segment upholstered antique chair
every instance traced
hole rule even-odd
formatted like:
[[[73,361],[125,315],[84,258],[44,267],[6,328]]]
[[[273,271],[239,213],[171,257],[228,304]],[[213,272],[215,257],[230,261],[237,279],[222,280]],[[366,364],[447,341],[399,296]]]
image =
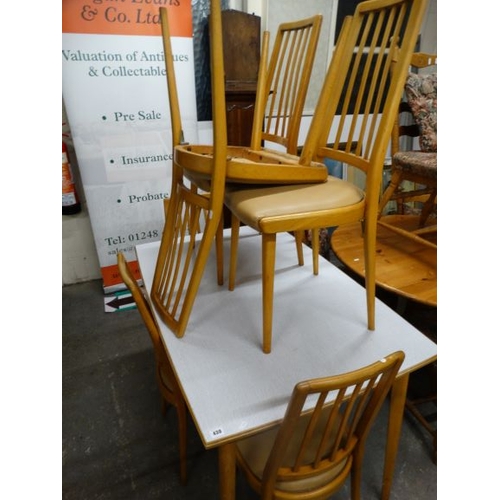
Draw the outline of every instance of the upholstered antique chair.
[[[392,161],[390,181],[381,198],[379,208],[380,224],[398,233],[429,245],[436,246],[435,237],[429,238],[437,229],[437,218],[430,219],[430,215],[437,208],[437,55],[418,52],[413,54],[410,65],[410,69],[405,86],[405,97],[400,104],[399,114],[394,124],[391,142],[391,153]],[[405,214],[405,207],[408,202],[418,202],[421,206],[420,216],[416,225],[411,226],[400,224],[401,218],[395,217],[382,217],[390,201],[396,202],[397,214]]]
[[[301,154],[297,164],[307,167],[315,162],[323,164],[326,157],[360,169],[366,176],[365,190],[330,175],[324,183],[272,186],[246,186],[234,183],[226,187],[225,204],[238,220],[262,234],[263,334],[263,352],[271,352],[274,273],[277,232],[313,231],[313,273],[318,274],[319,230],[323,228],[358,222],[364,238],[366,271],[365,276],[368,329],[375,330],[375,247],[379,198],[384,161],[411,57],[428,0],[372,0],[359,3],[353,16],[348,16],[344,21]],[[232,240],[237,241],[236,224],[233,229]],[[236,258],[237,253],[232,249],[231,258]]]
[[[161,397],[162,414],[166,412],[167,403],[175,407],[177,413],[178,425],[179,449],[180,475],[182,485],[187,482],[187,409],[184,398],[175,376],[161,339],[159,329],[154,318],[149,301],[135,279],[123,254],[119,253],[117,257],[118,268],[123,281],[131,293],[151,339],[154,351],[156,370],[156,378]]]
[[[404,352],[398,351],[370,365],[348,373],[300,382],[294,388],[283,420],[280,425],[234,443],[233,451],[237,465],[252,488],[265,500],[283,499],[310,500],[330,498],[351,476],[351,499],[360,500],[363,458],[366,441],[371,427],[393,383],[404,358]]]

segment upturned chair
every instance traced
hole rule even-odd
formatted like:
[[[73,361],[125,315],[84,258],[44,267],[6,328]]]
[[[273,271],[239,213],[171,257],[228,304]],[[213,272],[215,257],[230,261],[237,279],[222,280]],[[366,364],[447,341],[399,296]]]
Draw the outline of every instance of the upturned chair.
[[[251,487],[265,500],[283,499],[290,500],[304,500],[327,499],[341,487],[351,475],[351,499],[360,500],[363,458],[366,441],[371,427],[392,385],[404,359],[404,352],[398,351],[370,365],[349,373],[300,382],[294,388],[283,420],[279,426],[236,442],[233,449],[236,463]]]
[[[437,195],[437,55],[418,52],[413,54],[410,65],[410,69],[405,86],[405,98],[401,101],[398,115],[394,124],[391,140],[391,179],[381,198],[379,206],[379,224],[397,233],[433,247],[437,246],[433,238],[427,237],[437,232],[437,223],[427,224],[430,214],[436,205]],[[401,218],[389,216],[383,217],[385,209],[390,201],[397,202],[397,214],[404,214],[406,202],[420,202],[422,206],[418,223],[415,227],[398,224]],[[418,139],[418,146],[414,144]],[[420,71],[425,68],[425,73]]]
[[[354,15],[345,19],[298,163],[306,167],[316,161],[323,163],[326,157],[353,166],[366,174],[366,185],[364,190],[346,181],[329,176],[326,182],[314,184],[250,187],[232,184],[226,188],[224,203],[236,218],[262,234],[263,328],[263,352],[271,352],[275,254],[277,233],[311,229],[313,233],[313,273],[318,274],[319,236],[320,228],[358,222],[364,238],[368,329],[375,330],[375,251],[378,205],[384,160],[410,60],[428,0],[370,0],[358,4]]]
[[[158,327],[155,321],[149,302],[134,277],[123,253],[117,253],[118,268],[123,281],[131,293],[144,323],[148,331],[153,345],[156,368],[156,378],[161,397],[161,404],[162,413],[165,414],[168,403],[175,407],[177,413],[178,425],[179,447],[180,477],[182,485],[187,483],[187,410],[184,398],[181,391],[162,342]]]
[[[273,151],[265,151],[261,146],[256,150],[246,147],[228,147],[226,127],[223,52],[220,4],[219,0],[211,2],[209,19],[213,121],[213,143],[208,145],[184,144],[168,23],[168,13],[166,7],[160,10],[172,128],[174,156],[172,175],[172,187],[151,294],[152,302],[160,317],[177,337],[184,335],[210,249],[215,236],[220,233],[223,198],[226,182],[252,183],[272,183],[324,182],[327,172],[325,166],[318,163],[308,166],[299,165],[294,155],[278,155]],[[313,33],[297,38],[309,41],[315,49],[319,19],[315,18],[306,22]],[[222,284],[222,237],[216,239],[217,259],[217,280]],[[309,56],[310,52],[303,43],[298,45]]]
[[[183,137],[170,37],[167,8],[160,8],[161,20],[172,128],[172,145],[174,152],[172,172],[172,186],[151,293],[152,302],[159,316],[177,337],[183,337],[221,216],[226,173],[227,145],[221,19],[219,1],[211,2],[209,18],[213,116],[213,143],[210,156],[193,153],[190,146],[183,147]]]
[[[268,67],[267,60],[269,45],[269,32],[264,32],[259,72],[251,144],[247,146],[227,146],[226,183],[270,185],[279,184],[321,183],[326,180],[327,170],[324,164],[317,162],[306,165],[298,164],[296,153],[300,122],[309,83],[322,20],[322,16],[318,15],[310,18],[282,24],[279,29]],[[187,154],[193,161],[213,156],[213,145],[187,145],[178,148],[178,156],[182,158]],[[206,190],[210,190],[212,173],[209,162],[202,162],[202,166],[198,168],[197,182]],[[285,151],[264,147],[263,140],[282,146]],[[224,104],[224,99],[213,96],[213,104]]]

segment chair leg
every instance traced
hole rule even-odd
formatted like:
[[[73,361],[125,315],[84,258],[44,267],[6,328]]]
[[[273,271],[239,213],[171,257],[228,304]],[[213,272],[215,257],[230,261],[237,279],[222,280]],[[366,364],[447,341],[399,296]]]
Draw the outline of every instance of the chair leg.
[[[223,285],[224,277],[224,272],[223,267],[224,263],[223,244],[223,237],[224,221],[222,216],[219,225],[217,229],[215,241],[216,245],[216,254],[217,276],[217,281],[219,286]]]
[[[222,500],[231,499],[235,499],[236,489],[236,445],[233,443],[227,443],[218,447],[219,486],[220,494],[219,498]]]
[[[318,276],[319,270],[319,262],[320,240],[320,230],[317,228],[311,230],[312,245],[313,259],[313,274]]]
[[[165,416],[167,411],[168,403],[168,402],[161,392],[161,389],[164,384],[162,378],[160,366],[158,362],[156,362],[156,381],[160,396],[160,407],[162,416]]]
[[[364,444],[360,444],[353,456],[353,462],[351,470],[351,500],[361,500],[361,489],[362,467],[363,458],[364,454],[364,450],[359,447],[364,448]]]
[[[423,206],[422,209],[419,221],[419,227],[423,227],[425,224],[432,210],[437,195],[437,191],[434,189],[432,193],[431,193],[426,201]]]
[[[298,264],[299,266],[303,266],[304,264],[303,251],[303,246],[304,232],[302,231],[295,231],[294,234],[296,246],[298,260]]]
[[[276,242],[276,234],[270,234],[262,233],[262,272],[263,294],[263,353],[271,353],[272,335],[273,307],[274,281],[275,264]]]
[[[371,221],[365,221],[364,230],[364,248],[365,270],[365,282],[367,305],[368,329],[373,331],[375,328],[375,301],[376,283],[375,264],[376,242],[376,236],[377,220]],[[370,217],[368,213],[366,217]]]
[[[179,450],[180,472],[180,476],[181,484],[185,485],[187,481],[187,415],[186,406],[183,404],[179,404],[177,407],[178,427],[179,439]]]
[[[405,374],[397,377],[390,391],[390,402],[389,417],[387,429],[387,435],[385,457],[381,498],[384,500],[389,500],[391,487],[393,482],[394,470],[403,419],[407,391],[409,378],[409,374]]]
[[[237,264],[237,259],[239,239],[240,222],[238,218],[232,213],[231,220],[231,229],[230,252],[229,282],[228,288],[230,291],[234,290]]]
[[[401,172],[397,171],[393,171],[391,175],[391,180],[389,184],[383,193],[381,199],[379,203],[378,214],[379,218],[382,214],[383,210],[387,204],[393,196],[401,181]]]

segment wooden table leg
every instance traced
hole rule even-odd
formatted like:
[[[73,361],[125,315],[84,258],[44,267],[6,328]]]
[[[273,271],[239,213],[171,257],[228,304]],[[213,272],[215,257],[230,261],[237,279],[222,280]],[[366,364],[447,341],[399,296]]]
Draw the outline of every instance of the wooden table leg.
[[[403,420],[407,390],[409,379],[409,373],[397,378],[390,393],[390,404],[387,436],[385,462],[382,489],[382,500],[389,500],[393,477],[394,470],[399,442],[401,428]]]
[[[235,451],[234,446],[235,444],[230,443],[219,446],[218,450],[219,460],[219,478],[220,500],[235,500],[236,476]]]

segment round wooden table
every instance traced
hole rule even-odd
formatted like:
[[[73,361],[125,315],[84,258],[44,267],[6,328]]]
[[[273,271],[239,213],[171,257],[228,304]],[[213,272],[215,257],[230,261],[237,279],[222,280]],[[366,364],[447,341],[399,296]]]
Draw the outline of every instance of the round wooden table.
[[[416,242],[379,225],[377,232],[376,259],[376,281],[377,285],[398,295],[431,306],[437,306],[437,252],[436,248]],[[363,241],[361,230],[361,223],[340,226],[334,231],[330,241],[332,249],[341,262],[357,274],[364,277],[364,264]],[[418,217],[411,215],[389,215],[381,220],[389,218],[406,227],[416,227]]]

